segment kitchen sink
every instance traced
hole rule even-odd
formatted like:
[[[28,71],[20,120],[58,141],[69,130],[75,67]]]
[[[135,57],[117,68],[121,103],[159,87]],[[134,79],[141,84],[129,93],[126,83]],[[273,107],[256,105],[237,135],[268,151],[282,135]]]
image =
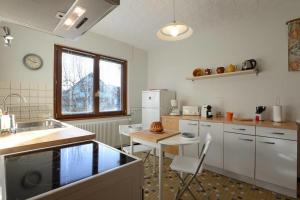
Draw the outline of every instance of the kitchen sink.
[[[45,120],[32,122],[21,122],[16,124],[16,133],[21,132],[29,131],[44,130],[59,128],[62,128],[66,126],[62,124],[63,123],[50,119]]]

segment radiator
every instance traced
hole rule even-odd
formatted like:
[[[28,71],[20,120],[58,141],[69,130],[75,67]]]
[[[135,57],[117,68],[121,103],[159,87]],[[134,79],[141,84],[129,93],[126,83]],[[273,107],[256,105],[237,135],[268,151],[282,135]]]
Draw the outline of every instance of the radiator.
[[[123,119],[109,120],[89,121],[83,121],[77,122],[79,121],[72,122],[68,122],[72,125],[78,128],[80,128],[96,134],[96,140],[106,144],[114,147],[118,147],[120,146],[119,125],[130,124],[130,118],[121,118]]]

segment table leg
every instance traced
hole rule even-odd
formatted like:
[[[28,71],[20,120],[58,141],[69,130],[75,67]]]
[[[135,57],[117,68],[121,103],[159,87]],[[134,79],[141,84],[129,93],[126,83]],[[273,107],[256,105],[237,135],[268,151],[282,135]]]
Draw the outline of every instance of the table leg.
[[[134,143],[132,137],[130,137],[130,145],[131,149],[130,147],[130,152],[133,156],[134,148]]]
[[[157,174],[156,167],[156,148],[154,148],[153,151],[154,160],[153,163],[153,175],[156,175]]]
[[[163,200],[163,145],[161,144],[159,144],[159,149],[158,147],[159,153],[159,178],[158,176],[159,182],[159,200]]]
[[[179,156],[183,156],[183,145],[179,145]]]
[[[184,152],[183,151],[183,145],[180,144],[179,147],[179,155],[180,157],[183,156]],[[180,172],[180,177],[183,178],[183,174],[184,173]]]

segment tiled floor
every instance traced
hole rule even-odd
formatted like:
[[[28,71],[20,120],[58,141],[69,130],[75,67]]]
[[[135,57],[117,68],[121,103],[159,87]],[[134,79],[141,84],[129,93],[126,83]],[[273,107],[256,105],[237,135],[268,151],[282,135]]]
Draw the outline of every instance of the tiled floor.
[[[229,178],[209,171],[204,171],[204,173],[198,178],[202,183],[206,191],[207,192],[202,192],[196,183],[192,183],[192,192],[196,195],[197,199],[224,200],[291,200],[293,199],[261,188],[255,187],[252,185]],[[177,191],[178,186],[179,182],[175,174],[170,170],[169,165],[171,163],[171,159],[165,158],[164,179],[164,196],[166,200],[173,199]],[[145,200],[157,200],[158,192],[158,181],[157,176],[152,176],[151,178],[145,179],[144,184],[144,194]],[[145,176],[152,174],[152,160],[151,163],[147,162],[145,168]],[[186,200],[193,199],[187,191],[181,199]],[[143,155],[138,155],[141,157]]]

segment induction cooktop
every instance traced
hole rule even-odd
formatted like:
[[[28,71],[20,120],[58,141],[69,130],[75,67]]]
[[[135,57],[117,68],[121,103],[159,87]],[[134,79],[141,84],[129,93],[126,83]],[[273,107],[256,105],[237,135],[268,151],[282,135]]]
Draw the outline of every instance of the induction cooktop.
[[[6,191],[7,200],[17,200],[26,199],[75,182],[100,173],[122,166],[135,160],[135,159],[124,154],[119,151],[97,142],[89,141],[90,142],[85,142],[32,151],[28,152],[4,156]]]

